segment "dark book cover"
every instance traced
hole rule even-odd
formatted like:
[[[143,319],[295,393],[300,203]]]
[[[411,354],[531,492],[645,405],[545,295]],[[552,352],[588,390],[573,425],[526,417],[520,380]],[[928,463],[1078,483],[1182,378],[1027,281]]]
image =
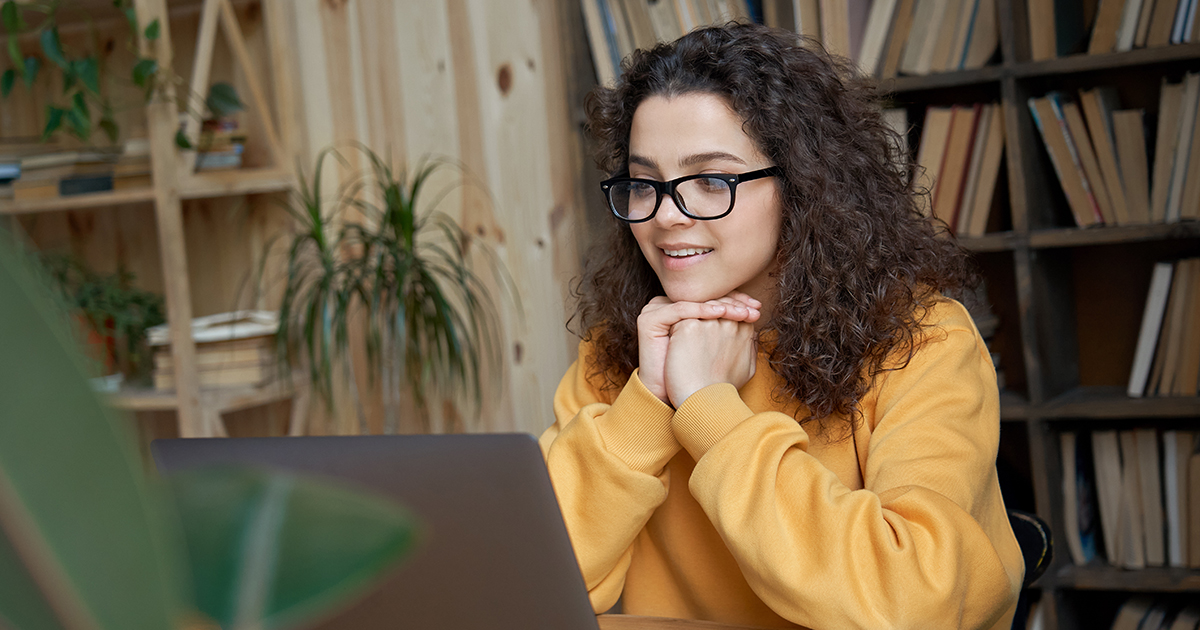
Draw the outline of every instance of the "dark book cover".
[[[102,174],[65,178],[59,181],[59,196],[67,196],[107,191],[113,190],[113,176],[110,174]]]

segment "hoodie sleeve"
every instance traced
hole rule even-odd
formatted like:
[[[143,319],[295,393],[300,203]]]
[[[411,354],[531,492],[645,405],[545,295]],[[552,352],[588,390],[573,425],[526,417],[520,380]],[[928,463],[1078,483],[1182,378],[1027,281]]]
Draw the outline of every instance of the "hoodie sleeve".
[[[555,423],[538,440],[596,613],[607,611],[615,604],[622,591],[631,556],[631,545],[657,507],[665,501],[670,481],[665,466],[680,448],[670,429],[673,410],[646,389],[635,370],[625,385],[614,395],[594,387],[587,375],[592,348],[585,342],[580,345],[579,360],[570,367],[560,383],[554,398]]]

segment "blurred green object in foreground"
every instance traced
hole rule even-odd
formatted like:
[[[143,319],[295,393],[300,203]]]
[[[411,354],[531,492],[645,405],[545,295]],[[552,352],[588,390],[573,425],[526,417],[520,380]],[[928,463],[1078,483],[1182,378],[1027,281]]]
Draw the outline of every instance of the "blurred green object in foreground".
[[[46,287],[39,285],[14,241],[0,229],[0,627],[16,630],[180,628],[199,611],[226,628],[275,628],[330,611],[362,591],[412,546],[414,529],[408,513],[388,501],[316,481],[253,471],[210,471],[172,478],[166,487],[146,477],[127,420],[102,405],[86,381],[79,356]]]

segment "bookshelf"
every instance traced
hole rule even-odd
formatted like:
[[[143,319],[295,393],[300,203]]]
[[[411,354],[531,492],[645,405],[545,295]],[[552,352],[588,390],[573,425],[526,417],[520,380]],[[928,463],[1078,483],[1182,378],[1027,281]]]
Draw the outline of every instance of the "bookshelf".
[[[272,204],[272,195],[292,188],[293,114],[286,98],[272,99],[272,95],[292,94],[291,53],[279,0],[240,1],[228,0],[135,0],[134,7],[141,26],[157,20],[162,27],[156,40],[138,39],[138,54],[156,58],[159,66],[190,73],[191,93],[204,93],[213,80],[233,81],[247,109],[241,117],[248,132],[242,168],[218,171],[195,171],[196,152],[178,150],[175,138],[181,124],[176,90],[118,112],[122,133],[148,137],[152,182],[149,187],[24,201],[0,200],[0,217],[7,217],[36,243],[67,230],[70,241],[105,266],[131,265],[164,291],[177,384],[174,392],[127,388],[107,397],[113,407],[133,411],[174,411],[180,436],[193,437],[225,435],[219,414],[286,399],[294,400],[289,434],[302,430],[305,392],[277,382],[258,387],[200,390],[191,329],[193,314],[232,309],[225,298],[238,292],[239,279],[216,277],[235,266],[248,273],[265,239],[265,209]],[[128,35],[123,18],[92,20],[92,15],[117,16],[109,1],[85,0],[60,8],[58,27],[65,43],[80,44],[86,36],[108,41],[106,61],[122,63],[134,53],[121,48]],[[5,102],[10,111],[0,132],[35,129],[51,87],[42,80],[27,99]],[[195,145],[199,125],[195,117],[188,117],[182,128]],[[17,41],[30,55],[37,52],[37,41]],[[235,216],[241,224],[222,224],[213,218]],[[220,287],[218,299],[204,297],[213,287]],[[136,87],[105,87],[137,94]],[[129,81],[123,74],[110,80],[115,84]],[[124,102],[142,102],[126,93]]]
[[[1057,89],[1075,96],[1082,90],[1113,85],[1124,108],[1141,108],[1147,113],[1146,140],[1153,145],[1162,79],[1179,82],[1185,73],[1200,70],[1200,43],[1184,43],[1086,55],[1087,36],[1075,53],[1034,62],[1029,10],[1035,0],[995,0],[1000,49],[988,64],[980,68],[880,79],[892,106],[907,110],[910,150],[916,155],[927,107],[996,102],[1003,104],[1005,152],[988,230],[981,236],[959,240],[973,254],[988,285],[988,297],[1001,322],[994,348],[1008,377],[1001,392],[1002,438],[998,466],[1009,507],[1036,512],[1053,525],[1056,551],[1055,565],[1031,588],[1046,629],[1110,628],[1123,601],[1134,593],[1152,594],[1178,606],[1200,598],[1200,569],[1161,567],[1129,570],[1112,567],[1101,556],[1082,567],[1073,564],[1065,535],[1060,435],[1066,431],[1150,428],[1195,430],[1200,416],[1200,396],[1128,397],[1126,390],[1152,271],[1157,261],[1200,256],[1200,221],[1077,227],[1027,102]],[[811,25],[799,29],[796,15],[812,11],[814,0],[762,0],[760,15],[775,25],[810,33]],[[1146,159],[1155,160],[1152,146]]]

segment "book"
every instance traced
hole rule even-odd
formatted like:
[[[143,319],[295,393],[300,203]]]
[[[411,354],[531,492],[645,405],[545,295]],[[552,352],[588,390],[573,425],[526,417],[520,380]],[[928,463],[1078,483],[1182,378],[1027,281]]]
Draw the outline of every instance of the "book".
[[[1136,37],[1138,21],[1143,3],[1152,1],[1154,0],[1125,0],[1125,4],[1117,37],[1116,51],[1122,52],[1132,50]]]
[[[1169,566],[1182,568],[1187,567],[1188,549],[1187,515],[1188,511],[1188,460],[1194,449],[1196,432],[1186,430],[1168,430],[1163,432],[1163,479],[1165,516],[1167,535],[1167,562]]]
[[[813,39],[818,42],[822,42],[822,30],[820,14],[819,0],[793,0],[794,11],[796,26],[795,30],[802,35]]]
[[[959,68],[968,70],[981,68],[985,66],[995,53],[999,45],[999,32],[996,0],[979,0],[970,32]]]
[[[1152,607],[1153,601],[1149,596],[1138,595],[1132,597],[1120,606],[1111,627],[1112,630],[1141,630],[1141,623]]]
[[[1188,567],[1193,569],[1200,568],[1200,439],[1198,439],[1192,453],[1188,459],[1188,497],[1187,506],[1188,540],[1187,544],[1188,562]]]
[[[917,0],[916,11],[903,55],[900,62],[900,71],[905,74],[916,75],[924,75],[929,73],[937,40],[936,35],[941,28],[948,0]]]
[[[1173,388],[1179,353],[1178,339],[1182,334],[1182,322],[1185,316],[1188,302],[1187,289],[1190,280],[1188,276],[1189,267],[1175,263],[1164,319],[1160,331],[1157,348],[1148,386],[1148,390],[1155,395],[1170,395]]]
[[[648,0],[647,7],[656,40],[664,42],[673,41],[684,34],[679,22],[679,18],[674,3],[670,0]]]
[[[1192,397],[1197,395],[1197,385],[1200,380],[1200,258],[1191,258],[1177,262],[1181,268],[1185,268],[1188,279],[1187,288],[1187,305],[1184,309],[1183,319],[1180,323],[1181,333],[1178,345],[1179,349],[1179,363],[1174,386],[1171,391],[1172,395]]]
[[[1040,133],[1077,225],[1083,227],[1101,223],[1102,219],[1089,189],[1077,152],[1071,142],[1058,98],[1052,93],[1044,97],[1031,97],[1028,103],[1035,123]]]
[[[1143,525],[1143,533],[1145,537],[1145,560],[1147,566],[1162,566],[1166,563],[1164,529],[1164,521],[1161,480],[1161,469],[1157,430],[1153,428],[1140,428],[1133,431],[1136,437]]]
[[[917,188],[927,190],[929,195],[921,195],[919,201],[923,214],[931,217],[936,200],[937,186],[955,111],[953,107],[930,106],[927,109],[917,156],[917,163],[924,171],[918,174]]]
[[[1148,36],[1152,15],[1154,5],[1159,2],[1168,0],[1144,0],[1141,4],[1137,25],[1137,29],[1134,41],[1134,46],[1139,48],[1145,47]]]
[[[1114,111],[1112,115],[1113,132],[1118,158],[1118,162],[1131,222],[1137,224],[1151,223],[1149,169],[1147,161],[1147,153],[1144,129],[1144,109]]]
[[[1117,431],[1109,429],[1091,431],[1096,493],[1105,557],[1110,565],[1119,566],[1122,552],[1120,546],[1121,535],[1119,531],[1121,490],[1122,484],[1120,450]]]
[[[969,216],[964,235],[970,237],[982,237],[986,231],[1001,170],[1001,164],[1005,148],[1004,121],[1004,113],[1002,104],[992,104],[984,140],[985,144],[978,175],[978,184],[971,194],[969,209],[963,209]],[[981,122],[980,132],[984,129]]]
[[[893,21],[889,30],[888,39],[878,76],[882,78],[894,78],[898,72],[902,55],[905,49],[914,19],[915,0],[898,0],[898,4],[894,13]]]
[[[1088,48],[1088,54],[1100,54],[1113,52],[1116,47],[1117,39],[1126,0],[1100,0]]]
[[[1029,29],[1030,48],[1033,61],[1043,61],[1057,57],[1056,42],[1055,8],[1053,0],[1026,0]]]
[[[1176,616],[1168,630],[1195,630],[1200,624],[1200,608],[1193,604],[1185,606]]]
[[[922,74],[947,71],[955,40],[959,29],[960,16],[965,10],[968,2],[964,0],[945,3],[942,15],[938,18],[938,26],[933,32],[933,37],[935,41],[932,52],[929,58],[928,66]]]
[[[1160,262],[1155,265],[1152,275],[1135,352],[1127,393],[1130,397],[1141,397],[1145,393],[1152,363],[1158,343],[1171,286],[1174,264],[1170,262]]]
[[[1080,91],[1080,102],[1087,124],[1087,129],[1102,174],[1100,187],[1103,188],[1112,208],[1113,223],[1117,225],[1127,225],[1133,223],[1128,206],[1118,160],[1112,125],[1112,111],[1116,109],[1117,97],[1115,89],[1109,86]]]
[[[1178,0],[1174,22],[1171,33],[1169,44],[1178,44],[1186,42],[1188,24],[1190,24],[1190,10],[1195,4],[1194,0]]]
[[[1151,222],[1162,222],[1166,220],[1167,210],[1174,164],[1174,159],[1180,134],[1181,109],[1183,96],[1183,83],[1169,83],[1164,79],[1161,90],[1157,133],[1156,138],[1153,176],[1151,190]]]
[[[897,134],[897,139],[899,144],[898,148],[901,155],[907,160],[910,155],[908,139],[909,126],[907,112],[906,108],[890,108],[884,110],[883,115],[884,122],[891,130]]]
[[[1176,0],[1156,0],[1153,5],[1146,42],[1146,47],[1156,47],[1169,45],[1171,39],[1177,11],[1181,3]],[[1184,0],[1183,5],[1186,12],[1186,0]]]
[[[939,179],[933,204],[933,213],[953,230],[957,223],[957,215],[960,205],[978,121],[982,105],[977,104],[969,106],[955,105],[950,133],[947,139],[943,165],[939,170]]]
[[[888,30],[893,23],[898,0],[875,0],[871,5],[864,32],[862,44],[858,53],[858,65],[864,75],[869,76],[875,76],[880,68],[883,60],[884,48],[888,34]]]
[[[822,38],[822,42],[827,51],[831,54],[847,58],[851,57],[849,0],[819,0],[819,6]]]
[[[1106,225],[1117,225],[1117,219],[1102,176],[1097,156],[1078,104],[1071,102],[1063,102],[1062,107],[1063,114],[1070,136],[1071,143],[1075,146],[1085,175],[1086,181],[1098,209]]]
[[[1200,73],[1189,73],[1185,75],[1183,93],[1180,101],[1178,133],[1172,167],[1171,182],[1163,221],[1170,222],[1178,221],[1181,213],[1183,191],[1189,167],[1188,162],[1190,158],[1192,140],[1196,130],[1196,118],[1197,106],[1200,102]]]
[[[976,15],[981,0],[965,0],[959,10],[952,40],[947,57],[938,68],[942,71],[953,71],[961,69],[967,45],[971,37]]]
[[[1142,512],[1142,496],[1137,441],[1133,430],[1119,430],[1118,435],[1121,453],[1121,464],[1122,484],[1118,526],[1119,544],[1121,555],[1118,566],[1128,569],[1140,569],[1146,567],[1144,523]]]
[[[1085,439],[1078,439],[1076,432],[1065,431],[1060,434],[1060,441],[1063,471],[1064,525],[1066,530],[1068,546],[1073,563],[1078,566],[1084,566],[1095,557],[1095,520],[1093,516],[1094,501],[1090,478],[1090,472],[1092,465]]]
[[[196,344],[195,349],[196,364],[198,369],[209,369],[227,366],[243,366],[249,364],[271,363],[275,358],[275,344],[273,336],[261,336],[243,339],[202,343]],[[174,361],[168,347],[162,346],[152,355],[155,368],[161,370],[173,370]]]
[[[207,388],[227,386],[259,386],[275,378],[277,366],[270,364],[260,364],[219,369],[215,370],[202,370],[198,372],[198,379],[200,387]],[[173,372],[166,372],[156,371],[153,375],[154,386],[156,390],[171,390],[175,388],[175,377]]]
[[[987,104],[980,107],[973,140],[964,181],[961,199],[955,211],[956,218],[953,227],[955,234],[962,236],[966,235],[971,219],[971,211],[973,207],[973,200],[979,186],[984,155],[994,108],[993,104]]]

